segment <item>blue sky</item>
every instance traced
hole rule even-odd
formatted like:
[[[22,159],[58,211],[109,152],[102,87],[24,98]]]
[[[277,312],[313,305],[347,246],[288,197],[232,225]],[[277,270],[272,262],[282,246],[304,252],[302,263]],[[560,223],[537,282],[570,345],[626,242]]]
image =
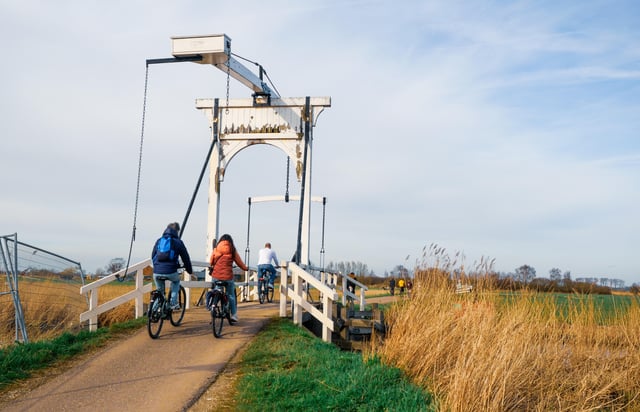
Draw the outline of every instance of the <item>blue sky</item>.
[[[412,267],[422,256],[422,247],[437,244],[453,254],[463,251],[467,268],[484,257],[495,259],[494,269],[507,272],[527,263],[542,277],[554,266],[578,276],[617,278],[640,283],[640,266],[637,260],[640,237],[640,3],[633,1],[532,2],[382,1],[272,2],[61,1],[0,1],[0,32],[5,40],[0,70],[3,94],[1,115],[3,179],[0,200],[0,234],[18,233],[20,240],[77,260],[90,272],[128,253],[133,217],[146,59],[170,57],[170,36],[226,33],[232,40],[233,52],[262,64],[282,96],[331,96],[333,105],[320,116],[314,134],[312,192],[326,198],[325,261],[363,261],[379,275],[401,263]],[[137,237],[131,261],[144,260],[168,221],[182,221],[209,144],[208,124],[193,104],[196,98],[225,96],[226,76],[214,67],[185,63],[150,67]],[[247,248],[247,196],[285,194],[286,157],[275,148],[255,147],[240,153],[230,164],[222,190],[221,231],[231,233],[242,252]],[[297,204],[258,204],[252,208],[249,263],[253,265],[260,245],[269,240],[283,260],[293,254],[297,229]],[[194,259],[204,259],[207,192],[202,188],[183,237]],[[322,207],[312,206],[311,260],[320,262]],[[230,97],[247,98],[252,92],[232,79]],[[299,183],[291,181],[291,193],[299,193]]]

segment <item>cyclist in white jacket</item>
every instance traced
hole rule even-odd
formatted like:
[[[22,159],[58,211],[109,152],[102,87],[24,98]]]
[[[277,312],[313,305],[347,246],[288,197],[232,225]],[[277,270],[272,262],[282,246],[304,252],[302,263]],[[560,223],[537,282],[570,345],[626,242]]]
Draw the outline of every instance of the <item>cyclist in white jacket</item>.
[[[265,271],[269,272],[269,278],[268,287],[273,289],[276,272],[274,265],[278,266],[278,260],[275,252],[271,248],[271,244],[267,241],[264,248],[259,250],[258,267],[258,273]]]

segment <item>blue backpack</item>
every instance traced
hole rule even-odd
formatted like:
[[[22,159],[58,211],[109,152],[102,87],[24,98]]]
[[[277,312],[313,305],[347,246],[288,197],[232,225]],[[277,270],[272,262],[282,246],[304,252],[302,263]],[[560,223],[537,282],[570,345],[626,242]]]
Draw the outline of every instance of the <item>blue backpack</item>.
[[[159,262],[163,262],[174,261],[176,256],[175,252],[172,247],[172,240],[171,236],[164,236],[158,240],[156,253],[155,260]]]

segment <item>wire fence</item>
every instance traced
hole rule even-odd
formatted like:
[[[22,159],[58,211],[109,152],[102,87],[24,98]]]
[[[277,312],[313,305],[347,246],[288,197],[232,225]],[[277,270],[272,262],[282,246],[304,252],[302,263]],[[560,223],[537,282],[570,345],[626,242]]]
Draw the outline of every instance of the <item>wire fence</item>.
[[[18,241],[16,235],[0,236],[2,257],[0,261],[0,348],[17,341],[34,341],[54,337],[66,331],[76,331],[80,328],[79,321],[79,314],[88,308],[87,298],[79,293],[80,288],[85,282],[85,276],[81,264],[58,254]],[[26,336],[21,336],[21,328],[24,328]]]

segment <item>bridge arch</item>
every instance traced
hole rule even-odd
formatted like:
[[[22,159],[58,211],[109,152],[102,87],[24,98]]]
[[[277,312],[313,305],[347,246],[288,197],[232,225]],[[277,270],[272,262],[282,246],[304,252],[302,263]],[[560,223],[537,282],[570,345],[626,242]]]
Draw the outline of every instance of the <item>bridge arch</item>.
[[[326,107],[331,105],[329,97],[308,97],[301,98],[272,98],[269,105],[257,105],[254,99],[231,99],[223,103],[218,99],[196,99],[196,109],[203,110],[208,120],[214,147],[209,160],[209,193],[207,235],[207,257],[212,249],[212,241],[219,238],[219,231],[221,190],[227,167],[232,159],[241,151],[254,145],[267,144],[282,150],[293,162],[297,178],[301,183],[298,235],[296,253],[301,264],[309,264],[309,246],[311,187],[311,169],[313,130],[318,117]]]

